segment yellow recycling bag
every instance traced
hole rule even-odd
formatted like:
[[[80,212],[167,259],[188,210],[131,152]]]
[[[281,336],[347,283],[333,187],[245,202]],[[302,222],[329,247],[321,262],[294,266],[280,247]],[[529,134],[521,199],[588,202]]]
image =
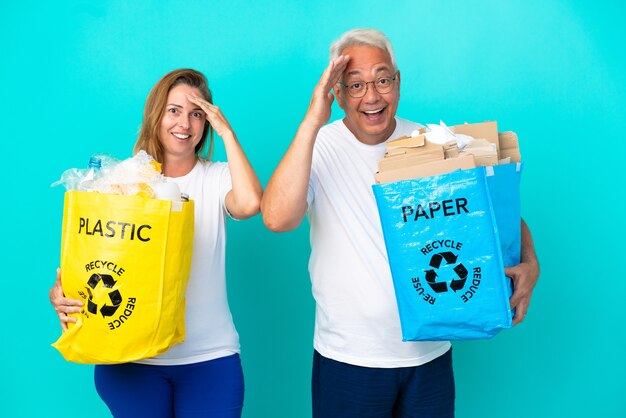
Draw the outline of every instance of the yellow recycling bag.
[[[67,297],[82,300],[84,305],[81,313],[75,315],[77,322],[68,324],[68,330],[53,344],[68,361],[93,364],[120,363],[133,361],[161,354],[173,345],[183,341],[185,333],[184,325],[185,293],[191,266],[194,224],[194,202],[175,202],[137,196],[125,196],[91,192],[67,191],[65,197],[61,251],[62,288]]]

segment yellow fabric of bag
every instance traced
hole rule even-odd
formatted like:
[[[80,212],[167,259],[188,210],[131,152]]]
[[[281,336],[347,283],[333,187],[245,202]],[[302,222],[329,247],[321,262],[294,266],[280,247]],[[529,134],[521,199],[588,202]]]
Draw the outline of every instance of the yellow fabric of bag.
[[[137,196],[110,195],[93,192],[68,191],[65,195],[61,251],[62,289],[67,297],[82,300],[84,305],[81,314],[73,314],[77,320],[76,324],[69,323],[68,328],[54,344],[66,360],[79,363],[100,364],[129,362],[161,354],[173,345],[183,341],[185,333],[184,323],[185,293],[191,267],[194,225],[194,201],[180,203]]]

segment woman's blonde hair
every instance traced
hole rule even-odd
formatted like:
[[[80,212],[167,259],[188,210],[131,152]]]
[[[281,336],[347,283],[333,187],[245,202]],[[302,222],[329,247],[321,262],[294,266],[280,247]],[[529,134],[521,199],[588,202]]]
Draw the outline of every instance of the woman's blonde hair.
[[[170,72],[163,76],[152,88],[146,100],[143,119],[139,134],[133,150],[133,155],[143,149],[159,163],[163,163],[163,147],[158,136],[161,123],[167,103],[167,97],[172,88],[180,84],[199,89],[205,101],[212,103],[212,95],[209,89],[206,79],[202,73],[192,69],[179,69]],[[195,148],[195,154],[207,160],[211,159],[213,148],[213,127],[205,120],[204,130],[200,141]],[[208,150],[204,156],[207,135],[209,138]]]

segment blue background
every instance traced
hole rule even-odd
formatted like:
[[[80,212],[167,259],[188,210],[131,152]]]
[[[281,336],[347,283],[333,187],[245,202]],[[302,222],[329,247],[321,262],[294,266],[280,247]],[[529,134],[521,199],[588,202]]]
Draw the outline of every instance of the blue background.
[[[216,102],[230,120],[264,185],[290,142],[309,103],[311,91],[326,64],[329,43],[347,29],[372,26],[383,30],[393,42],[402,76],[400,116],[425,123],[497,120],[501,130],[515,130],[520,138],[525,166],[522,182],[522,213],[531,228],[543,269],[526,322],[487,341],[454,343],[458,417],[625,417],[626,342],[623,315],[626,282],[620,269],[625,229],[623,171],[626,93],[626,70],[624,49],[626,7],[617,1],[371,1],[262,2],[230,1],[91,1],[39,2],[29,0],[0,3],[2,146],[5,168],[2,240],[4,338],[0,346],[0,415],[8,417],[60,417],[87,413],[93,418],[109,416],[93,387],[91,366],[68,364],[50,345],[61,332],[47,296],[58,263],[63,189],[48,187],[66,168],[85,166],[91,153],[106,152],[121,157],[130,157],[148,89],[166,72],[179,67],[193,67],[207,74]],[[245,222],[229,222],[227,269],[231,307],[241,338],[246,381],[245,418],[310,417],[309,387],[314,307],[307,272],[308,224],[286,235],[267,232],[259,216]],[[221,144],[216,151],[216,160],[225,158]],[[342,117],[336,107],[332,119]]]

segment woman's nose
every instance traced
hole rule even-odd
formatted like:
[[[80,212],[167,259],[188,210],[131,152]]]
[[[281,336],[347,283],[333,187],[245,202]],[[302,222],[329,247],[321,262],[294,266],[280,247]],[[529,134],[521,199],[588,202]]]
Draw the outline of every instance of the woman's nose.
[[[190,125],[189,117],[183,116],[184,117],[180,117],[178,121],[178,124],[181,128],[188,129]]]

